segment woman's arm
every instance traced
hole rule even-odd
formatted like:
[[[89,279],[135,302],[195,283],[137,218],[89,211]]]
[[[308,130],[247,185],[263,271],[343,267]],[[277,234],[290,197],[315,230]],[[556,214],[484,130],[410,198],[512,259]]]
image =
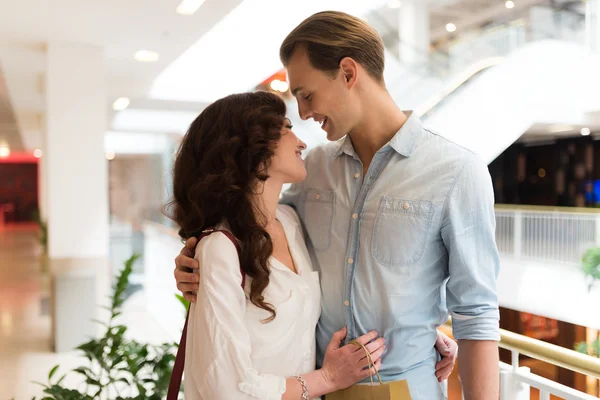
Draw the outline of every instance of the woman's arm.
[[[215,232],[200,242],[196,249],[196,258],[203,267],[203,273],[200,278],[197,302],[192,305],[188,330],[186,361],[186,380],[191,378],[194,388],[203,398],[212,399],[226,398],[231,399],[259,398],[279,400],[285,391],[286,383],[285,378],[271,375],[260,374],[254,369],[250,358],[251,350],[251,339],[245,321],[246,300],[244,291],[241,286],[242,278],[237,250],[231,241],[223,233]]]

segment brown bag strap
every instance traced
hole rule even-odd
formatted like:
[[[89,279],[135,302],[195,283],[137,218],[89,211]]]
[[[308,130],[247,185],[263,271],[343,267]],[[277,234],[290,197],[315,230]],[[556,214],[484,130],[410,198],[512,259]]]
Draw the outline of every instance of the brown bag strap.
[[[177,400],[181,384],[185,361],[185,355],[188,321],[191,306],[188,309],[185,322],[182,333],[172,373],[170,378],[170,382],[167,396],[167,400]],[[235,246],[239,257],[240,253],[240,249],[239,244],[235,238],[230,232],[224,230],[206,229],[199,238],[198,242],[207,236],[215,232],[221,232],[230,239]],[[240,265],[242,276],[242,281],[241,286],[245,289],[245,275]]]

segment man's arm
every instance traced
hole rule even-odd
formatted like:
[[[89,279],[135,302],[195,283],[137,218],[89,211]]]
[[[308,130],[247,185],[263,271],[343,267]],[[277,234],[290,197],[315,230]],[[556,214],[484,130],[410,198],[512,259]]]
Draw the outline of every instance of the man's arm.
[[[499,270],[499,257],[495,241],[495,220],[493,191],[487,166],[477,157],[472,156],[463,166],[446,200],[443,213],[442,238],[447,249],[449,258],[449,278],[447,286],[447,304],[453,320],[453,334],[459,345],[459,372],[463,386],[464,400],[484,400],[497,399],[499,395],[499,360],[497,343],[499,339],[499,313],[496,283]]]
[[[464,340],[459,340],[458,344],[460,351],[460,357],[458,361],[459,367],[459,373],[462,383],[464,395],[464,399],[498,399],[499,395],[499,364],[498,345],[496,341]]]

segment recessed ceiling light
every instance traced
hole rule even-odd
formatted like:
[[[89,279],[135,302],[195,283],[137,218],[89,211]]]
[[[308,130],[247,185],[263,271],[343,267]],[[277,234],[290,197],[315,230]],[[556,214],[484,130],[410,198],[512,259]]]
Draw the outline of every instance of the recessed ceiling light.
[[[184,15],[192,15],[201,7],[205,0],[182,0],[182,1],[179,5],[176,10],[177,13]]]
[[[121,98],[116,99],[113,104],[113,109],[117,111],[120,111],[125,109],[129,106],[130,102],[130,99],[126,97],[119,97]]]
[[[37,158],[41,158],[43,154],[42,152],[43,151],[39,149],[35,149],[33,153],[34,157]]]
[[[456,31],[456,25],[452,23],[448,23],[447,25],[446,23],[446,30],[451,33]]]
[[[134,54],[134,58],[138,61],[143,62],[155,62],[159,60],[159,55],[157,52],[146,50],[139,50]]]
[[[505,2],[505,6],[507,9],[511,9],[515,7],[515,3],[513,1],[509,0]]]
[[[10,154],[10,148],[7,142],[1,142],[0,145],[0,157],[8,157]]]
[[[586,136],[590,135],[591,131],[590,128],[586,127],[585,127],[581,129],[580,132],[582,136]]]
[[[550,125],[548,129],[548,132],[553,133],[557,133],[569,131],[574,129],[574,127],[570,125],[558,124],[554,124],[556,125]]]
[[[270,85],[271,89],[283,93],[287,92],[289,88],[289,84],[285,81],[284,81],[276,79],[272,81],[271,80]]]

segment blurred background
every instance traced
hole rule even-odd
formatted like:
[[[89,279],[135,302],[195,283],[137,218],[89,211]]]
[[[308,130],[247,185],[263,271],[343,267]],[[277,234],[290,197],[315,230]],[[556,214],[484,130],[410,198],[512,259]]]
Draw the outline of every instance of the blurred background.
[[[596,283],[600,276],[600,77],[600,0],[301,0],[140,0],[95,2],[68,0],[0,0],[0,399],[40,397],[44,388],[31,381],[46,382],[54,364],[63,372],[87,364],[77,346],[93,338],[107,338],[106,329],[90,320],[110,318],[99,306],[110,305],[116,278],[126,276],[128,283],[123,292],[116,323],[127,327],[126,338],[153,345],[179,340],[185,309],[175,296],[174,259],[182,247],[174,225],[160,211],[170,197],[172,160],[190,122],[211,102],[230,93],[267,89],[284,97],[297,135],[311,148],[327,141],[318,124],[300,119],[277,53],[282,39],[301,21],[318,10],[341,10],[363,18],[382,35],[386,49],[385,79],[389,91],[402,109],[416,112],[427,127],[480,154],[488,162],[496,197],[497,242],[503,261],[498,287],[502,309],[502,399],[590,399],[600,395],[600,289]],[[107,379],[82,371],[60,383],[94,395]],[[94,360],[109,369],[140,353],[128,348],[127,358],[120,350]],[[141,388],[131,385],[141,398],[151,398],[142,389],[163,380],[158,368]],[[456,373],[449,382],[450,400],[462,398]],[[94,344],[121,349],[111,335],[108,341]],[[96,397],[113,398],[111,388]],[[140,255],[129,266],[123,267],[133,254]]]

